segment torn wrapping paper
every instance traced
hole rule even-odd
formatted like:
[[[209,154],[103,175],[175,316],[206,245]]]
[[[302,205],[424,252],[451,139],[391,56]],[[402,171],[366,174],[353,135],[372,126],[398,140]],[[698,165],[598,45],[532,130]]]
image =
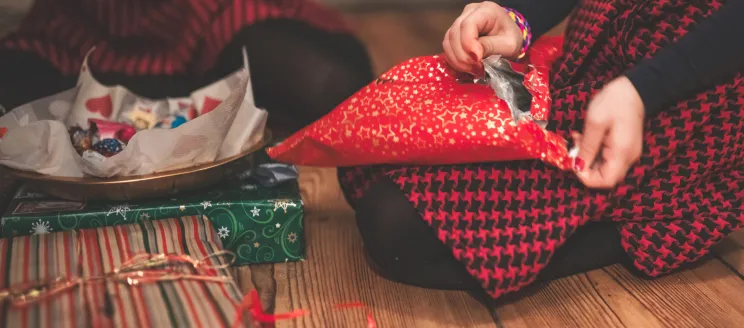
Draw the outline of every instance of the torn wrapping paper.
[[[450,67],[443,56],[428,56],[411,59],[394,67],[352,96],[323,118],[291,136],[277,146],[269,149],[268,154],[277,161],[299,165],[335,167],[387,164],[418,165],[433,165],[538,159],[565,170],[573,169],[573,159],[568,152],[566,140],[561,136],[544,128],[549,118],[551,102],[548,80],[550,66],[560,53],[561,38],[542,38],[532,46],[522,64],[512,63],[502,58],[489,58],[483,62],[487,76],[480,78],[458,72]]]
[[[0,164],[16,169],[63,177],[82,177],[87,175],[103,177],[142,175],[190,167],[238,155],[262,141],[268,113],[255,106],[246,58],[246,68],[234,73],[219,81],[194,92],[187,98],[152,100],[137,96],[122,86],[106,86],[97,82],[84,62],[77,87],[21,106],[0,117]],[[70,128],[88,132],[92,124],[108,133],[109,139],[88,141],[89,151],[77,150],[71,139],[85,138],[84,134],[70,135]],[[137,129],[136,134],[121,128],[110,129],[115,126],[104,122],[124,122]],[[126,143],[116,138],[124,135],[131,140]]]

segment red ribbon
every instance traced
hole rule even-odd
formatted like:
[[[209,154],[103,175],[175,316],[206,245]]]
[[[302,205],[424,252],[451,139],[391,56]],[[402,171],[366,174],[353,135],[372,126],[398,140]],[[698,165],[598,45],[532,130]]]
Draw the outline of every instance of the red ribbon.
[[[271,324],[283,320],[288,320],[311,314],[310,311],[301,309],[286,313],[276,314],[266,313],[263,309],[258,292],[253,290],[245,295],[241,303],[237,305],[236,319],[232,327],[236,328],[240,327],[243,322],[244,317],[244,312],[250,312],[252,320],[262,324]],[[367,317],[367,328],[377,328],[376,322],[373,315],[362,302],[355,302],[349,303],[338,304],[333,307],[336,309],[340,309],[361,308],[365,310]]]

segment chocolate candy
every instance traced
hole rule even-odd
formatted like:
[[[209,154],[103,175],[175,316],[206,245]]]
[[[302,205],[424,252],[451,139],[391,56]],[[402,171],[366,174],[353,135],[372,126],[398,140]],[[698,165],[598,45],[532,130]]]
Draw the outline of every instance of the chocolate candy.
[[[110,157],[116,155],[124,149],[125,145],[122,141],[112,138],[104,139],[97,143],[93,145],[91,149],[106,157]]]
[[[78,127],[70,128],[70,134],[71,140],[75,149],[80,153],[84,152],[86,150],[90,149],[93,144],[97,141],[94,135],[90,131],[82,129]]]

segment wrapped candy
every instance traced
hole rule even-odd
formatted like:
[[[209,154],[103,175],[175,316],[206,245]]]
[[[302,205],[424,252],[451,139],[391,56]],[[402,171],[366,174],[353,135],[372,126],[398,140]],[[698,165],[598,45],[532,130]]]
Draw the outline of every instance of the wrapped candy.
[[[184,116],[178,115],[172,115],[167,117],[163,120],[159,122],[154,126],[157,128],[175,128],[187,122],[187,120]]]
[[[135,128],[139,130],[143,130],[153,128],[158,121],[158,118],[155,112],[148,108],[136,107],[126,114],[125,119],[133,124]]]
[[[94,119],[89,119],[89,126],[91,127],[91,131],[96,131],[99,139],[118,139],[125,143],[127,143],[134,135],[138,131],[132,126],[124,123]]]
[[[90,130],[84,130],[78,127],[70,128],[70,137],[73,145],[76,150],[80,153],[90,149],[94,143],[95,144],[99,140],[95,132]]]
[[[115,139],[110,138],[108,139],[103,139],[92,146],[91,149],[96,152],[106,157],[110,157],[116,155],[124,149],[125,145],[122,141]]]
[[[480,78],[457,72],[449,67],[442,55],[414,58],[395,67],[345,101],[325,117],[295,134],[280,144],[268,150],[268,154],[276,160],[299,165],[322,166],[348,166],[386,164],[412,164],[430,165],[539,159],[563,169],[572,169],[572,161],[564,138],[545,129],[551,103],[548,82],[548,73],[551,63],[559,54],[560,38],[544,38],[532,45],[524,64],[515,64],[499,58],[489,58],[483,62],[487,76]]]

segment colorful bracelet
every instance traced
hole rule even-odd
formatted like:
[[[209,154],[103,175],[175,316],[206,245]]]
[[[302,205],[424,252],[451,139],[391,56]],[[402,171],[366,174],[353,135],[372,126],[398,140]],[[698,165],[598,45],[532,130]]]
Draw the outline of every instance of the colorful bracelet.
[[[521,51],[518,57],[520,59],[524,57],[531,43],[532,36],[531,29],[526,19],[520,13],[513,9],[509,8],[504,8],[508,14],[514,21],[518,26],[522,32],[523,42]]]

